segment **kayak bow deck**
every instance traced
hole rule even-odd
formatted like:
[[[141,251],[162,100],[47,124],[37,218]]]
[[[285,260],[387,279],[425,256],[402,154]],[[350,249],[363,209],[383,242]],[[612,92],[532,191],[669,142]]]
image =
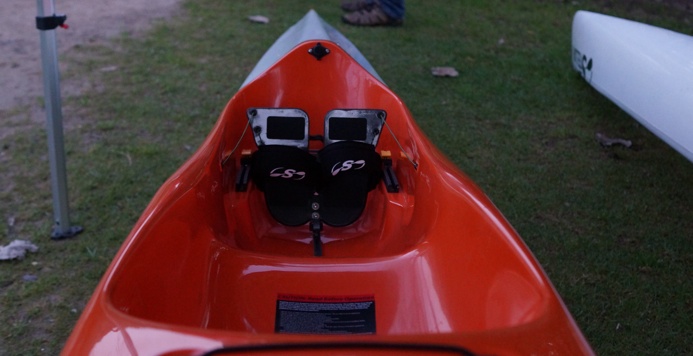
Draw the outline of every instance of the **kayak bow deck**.
[[[273,46],[225,108],[214,129],[198,151],[157,192],[102,279],[64,349],[63,354],[171,354],[184,355],[235,351],[382,353],[393,352],[515,354],[591,354],[591,350],[537,261],[488,198],[426,139],[399,98],[390,91],[352,44],[311,11]]]

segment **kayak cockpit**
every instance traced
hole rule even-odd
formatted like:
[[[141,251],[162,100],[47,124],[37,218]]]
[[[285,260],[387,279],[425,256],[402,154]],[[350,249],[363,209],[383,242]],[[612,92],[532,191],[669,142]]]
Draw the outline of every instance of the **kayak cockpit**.
[[[414,183],[409,177],[417,174],[418,144],[410,136],[409,113],[398,98],[381,81],[358,64],[334,42],[307,41],[294,48],[264,73],[245,84],[228,104],[210,138],[217,149],[212,155],[219,158],[224,191],[223,211],[227,214],[222,218],[234,232],[220,238],[231,246],[256,252],[289,256],[320,255],[320,244],[339,244],[348,240],[362,240],[351,248],[340,247],[327,252],[333,257],[353,257],[376,256],[403,253],[424,239],[427,226],[407,232],[403,230],[412,215],[414,204]],[[311,55],[318,44],[330,52],[319,60]]]

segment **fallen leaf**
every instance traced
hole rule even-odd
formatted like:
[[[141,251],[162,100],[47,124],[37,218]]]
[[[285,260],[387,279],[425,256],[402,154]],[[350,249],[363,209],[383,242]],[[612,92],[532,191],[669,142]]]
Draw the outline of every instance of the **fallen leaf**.
[[[112,72],[118,70],[118,67],[116,66],[108,66],[100,69],[101,72]]]
[[[431,70],[432,74],[437,77],[455,77],[459,76],[459,74],[455,68],[451,67],[432,67]]]
[[[252,15],[254,16],[249,16],[248,18],[251,22],[265,24],[269,23],[269,21],[270,21],[268,17],[260,15]]]
[[[632,146],[632,142],[630,140],[626,140],[621,138],[611,138],[601,133],[596,133],[596,138],[599,143],[603,146],[605,147],[609,147],[613,145],[618,144],[625,146],[626,148],[630,148]]]

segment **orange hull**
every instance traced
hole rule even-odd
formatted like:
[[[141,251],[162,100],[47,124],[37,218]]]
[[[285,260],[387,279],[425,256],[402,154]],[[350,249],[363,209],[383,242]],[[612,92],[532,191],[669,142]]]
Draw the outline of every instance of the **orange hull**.
[[[426,139],[399,98],[335,43],[320,41],[331,53],[318,61],[308,53],[318,41],[303,41],[244,87],[229,102],[210,135],[191,159],[164,183],[132,231],[103,278],[65,346],[64,355],[97,354],[144,354],[197,355],[224,347],[266,348],[264,352],[337,353],[469,352],[484,354],[589,354],[593,353],[554,288],[524,243],[485,195]],[[386,111],[389,130],[383,130],[375,151],[390,151],[401,191],[390,194],[382,183],[369,193],[365,211],[355,223],[344,227],[326,227],[322,233],[323,257],[314,257],[310,232],[306,225],[291,227],[276,222],[266,208],[262,192],[251,182],[244,193],[233,189],[243,152],[258,150],[252,134],[247,129],[246,111],[252,107],[300,108],[308,114],[311,135],[323,135],[325,114],[336,108],[378,108]],[[334,309],[346,309],[367,323],[355,332],[328,333],[301,332],[289,325],[303,322],[307,306],[319,305]],[[311,151],[322,148],[322,142],[311,141]]]

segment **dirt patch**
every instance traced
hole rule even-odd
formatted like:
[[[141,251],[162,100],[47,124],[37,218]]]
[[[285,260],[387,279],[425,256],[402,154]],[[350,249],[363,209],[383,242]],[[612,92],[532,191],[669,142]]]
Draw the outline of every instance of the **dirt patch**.
[[[43,87],[39,33],[35,25],[37,6],[36,1],[18,0],[1,0],[0,5],[0,13],[5,15],[0,24],[0,83],[0,141],[20,128],[44,124],[45,116],[42,105]],[[179,11],[180,0],[126,0],[112,1],[90,0],[44,0],[47,9],[46,14],[52,13],[50,4],[55,1],[55,13],[68,15],[67,23],[70,29],[57,28],[56,32],[58,51],[61,58],[77,46],[98,43],[123,33],[140,34],[156,20],[173,16]],[[86,86],[77,79],[61,80],[61,92],[63,97],[77,94]]]

